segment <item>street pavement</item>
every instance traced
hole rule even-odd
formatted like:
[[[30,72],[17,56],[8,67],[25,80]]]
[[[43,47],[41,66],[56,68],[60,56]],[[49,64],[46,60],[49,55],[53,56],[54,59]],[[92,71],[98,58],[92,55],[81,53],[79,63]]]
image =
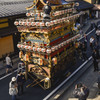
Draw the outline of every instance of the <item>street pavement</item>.
[[[93,69],[93,65],[92,65],[85,71],[84,75],[83,73],[82,75],[78,80],[74,82],[68,90],[64,92],[60,98],[57,100],[69,100],[70,98],[70,100],[74,98],[73,94],[73,90],[74,90],[76,84],[81,82],[82,83],[84,84],[89,88],[90,92],[88,99],[93,99],[98,96],[98,92],[99,90],[97,84],[97,79],[99,75],[100,77],[100,73],[92,71],[95,69]],[[99,70],[100,68],[100,63],[99,65]]]
[[[17,97],[18,99],[19,100],[44,100],[42,99],[46,97],[45,96],[49,94],[57,85],[56,86],[51,88],[52,89],[47,90],[43,90],[42,88],[37,85],[38,86],[26,88],[25,86],[29,84],[30,82],[30,80],[29,80],[25,83],[24,90],[24,94],[21,96]],[[1,99],[0,100],[11,100],[11,96],[9,94],[9,83],[11,79],[11,77],[16,76],[16,73],[12,73],[12,74],[7,77],[6,77],[2,79],[0,77],[0,97]],[[1,68],[0,73],[1,76],[5,74],[5,64],[4,66],[1,60],[0,65],[0,70]],[[99,20],[94,20],[96,21],[92,20],[89,20],[88,25],[84,27],[83,26],[83,30],[86,34],[87,32],[88,31],[90,30],[87,30],[90,26],[90,22],[92,21],[95,22]],[[19,60],[18,58],[14,59],[13,58],[14,63],[13,68],[16,69],[18,64]],[[93,34],[94,36],[95,31],[95,29],[88,37],[88,40]],[[76,66],[79,66],[83,63],[81,59]],[[88,49],[88,52],[87,50],[88,55],[91,55],[91,52],[89,48]],[[93,75],[96,76],[97,76],[97,74]],[[89,47],[89,43],[88,42],[88,46]],[[93,67],[92,65],[91,69]],[[90,75],[89,77],[91,77]]]

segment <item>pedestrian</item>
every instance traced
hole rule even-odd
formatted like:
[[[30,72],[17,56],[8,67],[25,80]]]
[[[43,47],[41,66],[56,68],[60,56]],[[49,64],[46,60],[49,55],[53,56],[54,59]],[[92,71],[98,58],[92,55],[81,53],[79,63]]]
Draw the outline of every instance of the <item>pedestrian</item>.
[[[77,98],[79,99],[77,100],[86,100],[89,94],[89,90],[84,84],[80,83],[78,85],[77,83],[73,92],[74,97]]]
[[[82,53],[83,61],[88,59],[86,51],[87,51],[87,47],[85,43],[83,43],[82,46]]]
[[[97,55],[98,57],[96,50],[94,48],[92,55],[94,67],[94,71],[98,71],[99,70],[98,65],[98,60]]]
[[[12,100],[16,100],[16,96],[18,92],[16,79],[15,77],[12,77],[11,82],[9,84],[9,93],[12,97]]]
[[[87,48],[87,44],[88,40],[86,34],[84,34],[84,43]]]
[[[95,40],[93,36],[91,36],[90,41],[90,45],[92,51],[94,48],[94,42]]]
[[[82,38],[83,35],[83,31],[84,30],[80,29],[80,34]]]
[[[97,41],[98,43],[99,41],[100,30],[98,28],[95,33]]]
[[[97,58],[98,60],[100,56],[99,51],[99,43],[97,42],[95,42],[94,50],[95,49],[97,53]]]
[[[5,60],[6,60],[6,75],[10,69],[11,72],[12,70],[12,62],[10,57],[8,53]]]
[[[18,95],[24,94],[23,93],[23,85],[25,81],[25,78],[21,71],[22,70],[20,70],[17,75],[16,78],[17,78],[18,90]]]

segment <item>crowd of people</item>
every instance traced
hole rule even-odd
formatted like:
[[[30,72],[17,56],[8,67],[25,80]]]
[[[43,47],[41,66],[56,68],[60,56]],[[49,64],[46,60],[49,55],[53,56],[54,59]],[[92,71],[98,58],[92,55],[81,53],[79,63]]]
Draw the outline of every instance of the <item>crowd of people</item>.
[[[88,57],[87,54],[88,56],[87,51],[87,43],[89,43],[90,49],[89,53],[90,52],[91,52],[93,61],[94,71],[99,71],[100,74],[98,63],[99,63],[100,56],[99,49],[100,49],[99,42],[100,38],[99,40],[100,36],[100,29],[96,27],[95,26],[96,31],[94,36],[91,36],[88,40],[86,34],[83,34],[82,29],[80,34],[83,35],[84,35],[83,41],[78,41],[76,44],[76,54],[79,56],[76,56],[80,59],[82,59],[82,61],[87,60],[88,60]],[[89,90],[84,84],[80,83],[78,83],[78,85],[77,83],[73,92],[74,97],[77,98],[79,99],[77,100],[86,100],[89,94]],[[100,94],[100,75],[97,80],[99,92],[97,93]]]

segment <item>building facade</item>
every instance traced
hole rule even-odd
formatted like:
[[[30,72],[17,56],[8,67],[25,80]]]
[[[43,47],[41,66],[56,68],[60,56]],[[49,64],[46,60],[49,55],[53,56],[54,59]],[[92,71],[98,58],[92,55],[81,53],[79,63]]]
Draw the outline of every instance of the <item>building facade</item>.
[[[2,0],[0,2],[0,60],[5,54],[9,53],[12,53],[13,54],[18,52],[18,48],[17,47],[18,41],[20,41],[20,34],[17,29],[15,25],[14,26],[14,22],[16,19],[26,17],[26,8],[24,7],[27,7],[31,5],[33,1],[34,0],[17,0],[19,1],[10,0],[9,2],[6,0],[2,1]]]

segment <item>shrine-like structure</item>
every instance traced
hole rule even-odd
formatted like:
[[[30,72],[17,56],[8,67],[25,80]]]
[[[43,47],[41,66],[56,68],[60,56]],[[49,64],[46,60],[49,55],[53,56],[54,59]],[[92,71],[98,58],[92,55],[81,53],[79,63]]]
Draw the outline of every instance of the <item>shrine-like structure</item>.
[[[26,14],[27,18],[20,19],[16,19],[15,23],[14,23],[17,27],[19,32],[21,32],[21,39],[17,46],[20,50],[19,54],[19,58],[25,63],[25,72],[26,78],[30,77],[38,84],[42,87],[46,89],[50,88],[55,82],[59,79],[67,72],[67,76],[71,74],[70,70],[71,68],[74,69],[73,66],[75,63],[75,44],[77,40],[80,36],[78,28],[79,28],[78,24],[75,28],[76,19],[83,13],[78,13],[74,7],[78,5],[79,4],[72,3],[68,3],[63,0],[47,0],[49,1],[43,0],[34,0],[33,5],[29,7],[26,8],[27,12]]]

